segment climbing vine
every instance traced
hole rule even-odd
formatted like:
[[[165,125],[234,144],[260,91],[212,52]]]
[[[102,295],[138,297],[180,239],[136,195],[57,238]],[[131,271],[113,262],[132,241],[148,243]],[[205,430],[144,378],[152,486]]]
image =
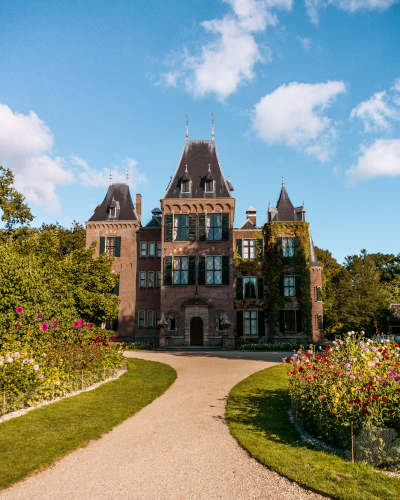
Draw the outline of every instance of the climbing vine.
[[[292,301],[292,299],[280,296],[279,280],[281,275],[296,275],[300,276],[300,282],[301,296],[296,299],[302,311],[303,331],[311,337],[312,333],[312,302],[310,290],[311,279],[310,278],[310,265],[309,236],[308,223],[304,222],[272,222],[264,225],[264,231],[266,235],[266,242],[265,255],[266,265],[263,266],[263,272],[265,283],[268,287],[268,291],[266,301],[266,309],[269,320],[270,331],[274,331],[274,325],[280,309],[284,308],[286,302]],[[278,237],[283,235],[290,237],[298,236],[299,242],[298,255],[291,257],[285,257],[281,256],[278,248]]]

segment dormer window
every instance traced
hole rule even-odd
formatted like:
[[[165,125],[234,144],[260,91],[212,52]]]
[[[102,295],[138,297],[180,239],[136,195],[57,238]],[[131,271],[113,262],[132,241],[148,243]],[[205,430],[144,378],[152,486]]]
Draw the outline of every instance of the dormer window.
[[[110,217],[116,217],[116,207],[110,207]]]
[[[187,193],[190,192],[190,181],[188,180],[186,181],[182,181],[181,186],[181,190],[183,193]]]
[[[214,190],[214,181],[212,180],[207,180],[205,184],[205,191],[208,192],[213,192]]]

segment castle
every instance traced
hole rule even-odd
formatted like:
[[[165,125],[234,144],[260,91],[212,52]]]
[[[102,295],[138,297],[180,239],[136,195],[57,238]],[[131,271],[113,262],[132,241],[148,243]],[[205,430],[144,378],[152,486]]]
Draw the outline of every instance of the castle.
[[[306,218],[304,205],[296,208],[291,203],[283,181],[277,206],[268,208],[268,221],[258,226],[255,207],[249,206],[245,223],[240,228],[234,228],[235,202],[232,183],[224,176],[213,135],[212,140],[186,140],[179,162],[161,202],[161,208],[154,208],[150,222],[142,224],[141,194],[137,194],[134,207],[128,185],[120,183],[111,184],[103,201],[86,224],[86,246],[96,241],[96,256],[104,252],[116,258],[112,269],[121,276],[114,292],[120,296],[119,318],[110,319],[105,326],[123,340],[150,343],[157,348],[201,346],[225,349],[235,349],[235,333],[250,342],[302,342],[323,340],[322,269],[318,261]],[[167,320],[164,328],[157,328],[160,318]]]

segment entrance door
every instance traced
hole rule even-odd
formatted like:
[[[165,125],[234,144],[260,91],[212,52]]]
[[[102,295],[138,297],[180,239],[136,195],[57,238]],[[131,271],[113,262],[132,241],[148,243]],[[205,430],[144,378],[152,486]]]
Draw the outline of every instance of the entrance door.
[[[203,344],[203,321],[201,317],[192,317],[192,318],[190,322],[190,345],[193,346],[202,346]]]

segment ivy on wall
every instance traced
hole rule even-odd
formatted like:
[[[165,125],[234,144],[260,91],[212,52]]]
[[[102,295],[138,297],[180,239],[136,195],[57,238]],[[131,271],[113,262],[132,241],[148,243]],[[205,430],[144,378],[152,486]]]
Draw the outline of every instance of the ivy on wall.
[[[266,235],[266,243],[265,254],[266,264],[263,268],[264,281],[268,288],[266,300],[266,310],[269,323],[270,332],[274,332],[279,310],[284,308],[286,303],[293,299],[280,296],[279,280],[281,275],[297,275],[301,277],[300,290],[301,288],[301,296],[296,299],[302,311],[303,330],[310,338],[312,335],[312,301],[310,287],[311,283],[310,272],[309,231],[307,222],[271,222],[264,225],[264,232]],[[278,248],[278,236],[299,237],[299,242],[298,255],[291,257],[285,257],[281,256]]]
[[[266,300],[248,299],[244,299],[240,300],[234,300],[234,307],[235,309],[239,309],[260,308],[265,308],[266,304]]]

